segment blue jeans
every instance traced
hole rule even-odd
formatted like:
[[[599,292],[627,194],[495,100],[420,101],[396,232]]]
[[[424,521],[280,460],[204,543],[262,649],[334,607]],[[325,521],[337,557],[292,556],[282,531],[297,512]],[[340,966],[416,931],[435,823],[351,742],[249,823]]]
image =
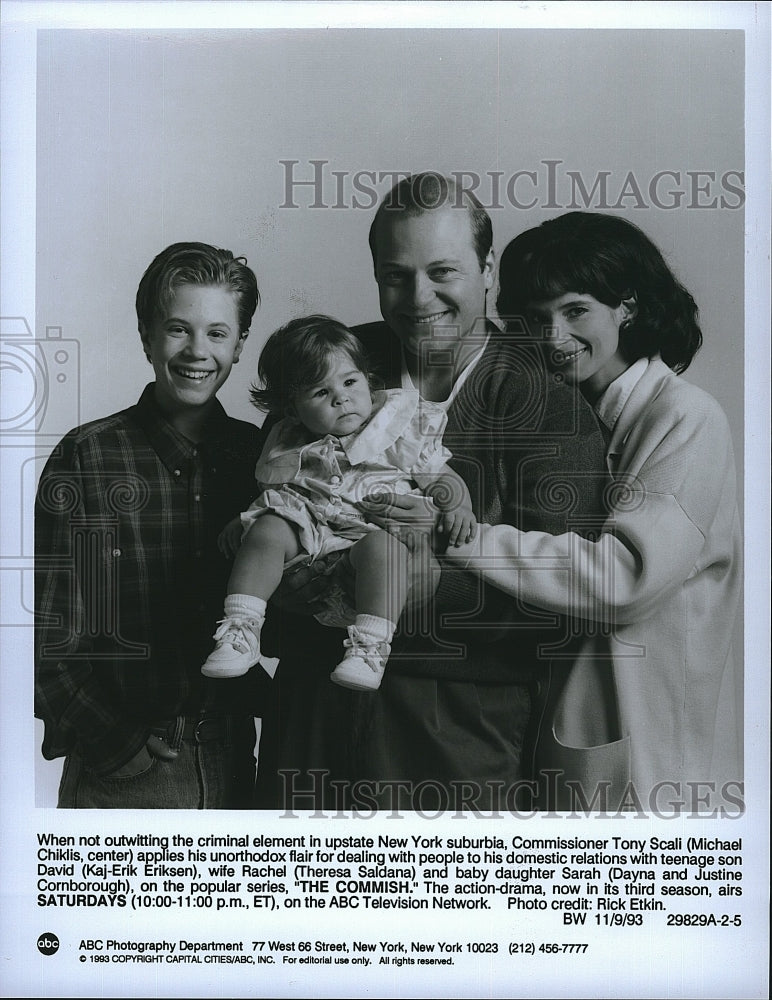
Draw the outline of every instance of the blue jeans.
[[[59,790],[58,808],[189,809],[245,809],[253,806],[255,767],[255,727],[253,718],[232,718],[227,736],[200,742],[194,737],[175,742],[178,755],[173,761],[152,757],[146,770],[130,776],[101,776],[94,773],[76,752],[65,759]]]

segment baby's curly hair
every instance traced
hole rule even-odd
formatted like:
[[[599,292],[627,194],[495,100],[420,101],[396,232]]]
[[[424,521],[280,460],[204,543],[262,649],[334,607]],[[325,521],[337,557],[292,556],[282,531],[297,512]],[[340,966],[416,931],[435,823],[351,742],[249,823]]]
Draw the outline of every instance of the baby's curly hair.
[[[355,367],[371,380],[371,367],[362,343],[348,328],[334,318],[321,314],[314,314],[292,320],[278,329],[270,336],[261,353],[258,364],[258,383],[251,385],[250,396],[253,404],[259,409],[276,416],[285,416],[297,393],[322,381],[328,373],[332,354],[342,351],[349,355]]]

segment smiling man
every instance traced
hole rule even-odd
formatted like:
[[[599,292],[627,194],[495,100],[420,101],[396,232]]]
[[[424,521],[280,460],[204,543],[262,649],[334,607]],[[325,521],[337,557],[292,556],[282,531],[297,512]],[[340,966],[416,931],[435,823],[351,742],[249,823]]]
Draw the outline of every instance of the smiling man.
[[[56,448],[41,477],[36,504],[36,714],[45,721],[44,757],[65,757],[58,806],[74,808],[233,808],[250,806],[254,776],[254,706],[259,702],[262,670],[228,685],[202,678],[199,666],[211,648],[211,627],[220,608],[229,566],[215,545],[219,531],[253,497],[259,431],[251,425],[228,417],[215,397],[241,353],[259,297],[254,272],[228,251],[195,242],[172,245],[154,259],[140,282],[136,302],[142,346],[156,376],[134,406],[71,431]]]
[[[381,690],[364,696],[332,689],[321,661],[328,655],[323,633],[296,630],[297,647],[281,661],[276,677],[281,695],[276,713],[264,720],[266,754],[258,766],[262,804],[281,808],[347,804],[382,808],[495,810],[512,804],[516,783],[530,772],[523,750],[531,715],[531,689],[550,654],[570,656],[572,638],[565,623],[515,605],[470,575],[444,566],[433,606],[403,616]],[[453,455],[450,464],[467,483],[478,521],[556,532],[600,524],[605,476],[601,435],[590,411],[571,388],[549,379],[539,347],[528,338],[505,335],[486,316],[487,294],[495,282],[491,218],[474,197],[438,174],[419,174],[401,181],[383,200],[371,225],[370,243],[383,321],[356,329],[386,386],[411,388],[446,409],[448,420],[443,442]],[[386,512],[390,520],[425,528],[427,509],[411,498],[393,498]]]
[[[454,207],[450,201],[452,190],[438,185],[435,195],[440,207],[421,212],[397,209],[385,202],[373,223],[370,239],[382,315],[388,328],[401,343],[407,372],[426,398],[446,402],[458,376],[465,370],[487,336],[486,296],[494,281],[494,262],[490,222],[485,212],[471,203]],[[427,175],[422,187],[426,188],[434,175]],[[474,212],[482,212],[483,218],[477,222]],[[413,193],[418,201],[419,189],[417,185]]]

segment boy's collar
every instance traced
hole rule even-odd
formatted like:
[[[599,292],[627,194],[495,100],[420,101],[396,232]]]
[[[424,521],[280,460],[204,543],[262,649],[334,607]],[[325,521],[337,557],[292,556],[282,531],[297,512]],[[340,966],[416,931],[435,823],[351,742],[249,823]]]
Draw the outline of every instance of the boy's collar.
[[[227,431],[228,417],[220,402],[215,399],[206,420],[201,441],[197,444],[184,436],[172,425],[157,402],[155,395],[155,383],[150,383],[145,387],[137,404],[138,419],[148,436],[150,443],[165,465],[173,472],[194,458],[197,450],[202,447],[208,448],[220,442],[227,448],[229,437]]]

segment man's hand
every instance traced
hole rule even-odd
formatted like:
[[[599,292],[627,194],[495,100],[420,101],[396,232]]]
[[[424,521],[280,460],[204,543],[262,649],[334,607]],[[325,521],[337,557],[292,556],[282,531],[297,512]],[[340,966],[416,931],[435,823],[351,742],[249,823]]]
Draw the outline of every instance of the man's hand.
[[[421,495],[388,493],[383,493],[365,499],[358,504],[368,521],[377,525],[397,538],[412,552],[420,545],[424,544],[433,535],[438,522],[438,509],[430,498]]]
[[[239,515],[229,522],[221,532],[217,540],[217,545],[220,552],[227,558],[232,558],[238,550],[240,546],[243,533],[243,529]]]
[[[438,511],[432,499],[420,494],[379,493],[362,499],[358,505],[366,515],[367,520],[387,530],[390,524],[408,524],[419,527],[428,533],[435,527]]]
[[[335,583],[354,593],[353,571],[347,558],[339,567],[339,562],[344,552],[335,552],[322,559],[318,559],[309,564],[301,564],[285,573],[280,584],[271,599],[280,607],[288,611],[304,615],[311,615],[323,609],[321,598],[329,592],[331,584],[330,576],[336,572]],[[344,569],[350,575],[349,581]],[[350,588],[346,586],[348,580]]]

